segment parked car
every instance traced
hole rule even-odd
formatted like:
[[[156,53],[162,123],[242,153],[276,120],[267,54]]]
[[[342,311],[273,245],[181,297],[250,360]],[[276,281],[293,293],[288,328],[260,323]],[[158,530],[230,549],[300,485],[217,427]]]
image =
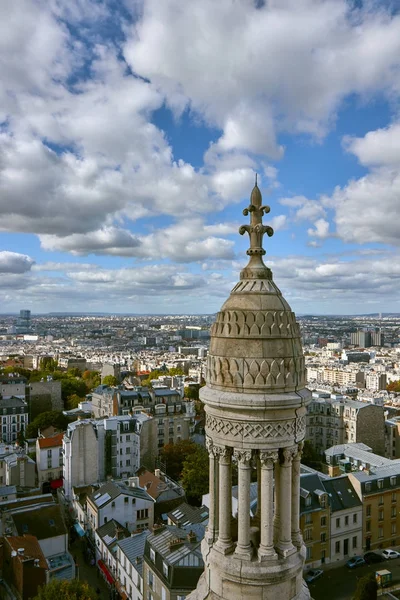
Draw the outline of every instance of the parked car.
[[[366,564],[366,562],[363,557],[359,556],[355,556],[353,557],[347,561],[346,566],[349,568],[356,568],[362,566]]]
[[[318,579],[323,575],[323,571],[318,569],[310,569],[305,576],[305,581],[308,583],[312,583]]]
[[[382,555],[378,553],[370,551],[364,554],[364,559],[367,564],[373,564],[378,563],[383,561],[384,559]]]
[[[382,551],[382,556],[386,559],[392,559],[399,558],[400,556],[400,552],[390,549],[386,549]]]

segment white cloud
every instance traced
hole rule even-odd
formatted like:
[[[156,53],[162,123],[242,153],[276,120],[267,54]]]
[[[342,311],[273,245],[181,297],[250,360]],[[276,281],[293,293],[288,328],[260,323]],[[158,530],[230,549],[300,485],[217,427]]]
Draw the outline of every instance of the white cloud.
[[[0,251],[0,273],[2,274],[6,273],[19,274],[25,273],[31,270],[31,269],[34,264],[34,260],[27,255],[13,252],[5,251]]]
[[[309,236],[324,239],[330,236],[331,235],[329,231],[329,222],[322,218],[317,220],[314,224],[315,229],[309,228],[307,232]]]
[[[276,139],[277,132],[283,129],[321,136],[327,131],[342,100],[349,94],[370,94],[380,90],[390,93],[398,88],[398,68],[400,64],[400,15],[392,15],[380,5],[364,4],[357,9],[344,0],[274,0],[259,7],[252,0],[243,0],[233,3],[229,0],[190,0],[183,9],[180,0],[148,0],[144,3],[142,18],[135,25],[125,46],[125,57],[135,71],[152,81],[155,86],[165,94],[170,105],[178,112],[188,106],[206,121],[220,128],[223,132],[217,144],[219,149],[229,151],[236,147],[278,158],[283,152]]]
[[[369,132],[362,138],[347,136],[343,140],[346,150],[356,155],[361,164],[371,167],[384,166],[391,167],[395,166],[400,167],[400,123],[396,122],[387,127]]]

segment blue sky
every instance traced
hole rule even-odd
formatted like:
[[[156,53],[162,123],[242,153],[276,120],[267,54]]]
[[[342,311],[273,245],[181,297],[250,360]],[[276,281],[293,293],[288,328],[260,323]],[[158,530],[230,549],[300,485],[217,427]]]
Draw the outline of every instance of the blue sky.
[[[120,0],[8,0],[0,5],[0,217],[0,312],[14,312],[27,307],[35,313],[54,311],[100,311],[120,313],[208,313],[217,311],[235,283],[246,260],[247,240],[237,233],[257,174],[264,201],[272,208],[267,221],[275,230],[274,236],[265,240],[266,262],[272,269],[275,280],[296,313],[337,314],[400,311],[399,221],[400,211],[400,19],[398,2],[353,2],[342,0],[218,0]]]

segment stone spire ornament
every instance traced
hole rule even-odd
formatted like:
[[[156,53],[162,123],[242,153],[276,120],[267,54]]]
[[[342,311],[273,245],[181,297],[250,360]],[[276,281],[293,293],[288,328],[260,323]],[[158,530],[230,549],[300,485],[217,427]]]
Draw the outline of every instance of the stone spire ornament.
[[[263,216],[271,210],[262,204],[262,197],[256,181],[248,206],[243,212],[245,216],[250,215],[250,224],[241,226],[238,233],[250,236],[249,263],[240,273],[240,278],[212,325],[205,386],[200,391],[206,414],[206,441],[210,463],[210,490],[209,523],[201,548],[206,569],[188,600],[234,600],[247,597],[253,600],[310,600],[310,594],[302,578],[305,550],[299,526],[300,459],[305,432],[306,407],[312,396],[306,388],[305,368],[299,329],[295,316],[273,280],[271,270],[263,263],[263,235],[273,236],[272,228],[263,224]],[[256,517],[250,516],[250,486],[252,469],[257,473],[258,500]],[[232,515],[232,462],[238,466],[238,515]]]

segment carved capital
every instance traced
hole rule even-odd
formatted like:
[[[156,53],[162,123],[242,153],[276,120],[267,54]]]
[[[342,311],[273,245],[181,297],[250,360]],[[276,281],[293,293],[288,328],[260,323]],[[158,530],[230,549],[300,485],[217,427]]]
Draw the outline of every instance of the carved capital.
[[[260,451],[259,456],[262,467],[273,468],[274,464],[278,460],[279,456],[277,451]]]
[[[237,460],[239,464],[239,466],[243,465],[245,466],[249,466],[252,458],[252,450],[234,449],[234,455]]]
[[[215,457],[217,453],[216,452],[216,447],[211,437],[207,436],[206,437],[206,448],[210,456]]]
[[[293,459],[297,456],[298,452],[298,445],[287,448],[282,449],[282,460],[281,464],[285,466],[290,466],[292,463]]]
[[[230,464],[231,460],[232,453],[232,449],[231,447],[214,445],[216,455],[217,457],[218,455],[220,464]]]

